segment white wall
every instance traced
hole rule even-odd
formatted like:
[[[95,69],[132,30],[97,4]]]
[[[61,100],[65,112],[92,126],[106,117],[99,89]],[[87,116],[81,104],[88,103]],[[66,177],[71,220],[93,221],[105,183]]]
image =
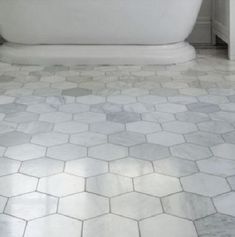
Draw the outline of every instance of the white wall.
[[[212,22],[212,1],[214,0],[203,0],[203,4],[200,12],[198,20],[193,32],[190,37],[189,40],[194,43],[205,44],[211,44],[212,40],[211,36]]]

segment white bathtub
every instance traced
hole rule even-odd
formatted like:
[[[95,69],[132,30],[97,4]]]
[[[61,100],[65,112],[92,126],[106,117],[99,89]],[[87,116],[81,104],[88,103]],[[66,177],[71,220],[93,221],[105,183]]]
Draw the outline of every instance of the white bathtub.
[[[183,62],[191,60],[195,57],[195,49],[187,43],[185,41],[191,32],[195,23],[201,4],[201,0],[0,0],[0,34],[7,41],[4,45],[0,47],[0,56],[1,60],[13,63],[26,64],[169,64]]]

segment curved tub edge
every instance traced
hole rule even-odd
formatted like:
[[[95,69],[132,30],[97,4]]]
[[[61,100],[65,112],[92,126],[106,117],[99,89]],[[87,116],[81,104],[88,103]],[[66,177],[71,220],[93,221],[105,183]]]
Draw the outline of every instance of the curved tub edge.
[[[0,47],[0,60],[7,63],[26,65],[127,65],[140,64],[145,65],[147,64],[166,65],[182,63],[192,60],[197,56],[194,47],[186,42],[177,43],[168,45],[89,45],[24,45],[5,43]]]

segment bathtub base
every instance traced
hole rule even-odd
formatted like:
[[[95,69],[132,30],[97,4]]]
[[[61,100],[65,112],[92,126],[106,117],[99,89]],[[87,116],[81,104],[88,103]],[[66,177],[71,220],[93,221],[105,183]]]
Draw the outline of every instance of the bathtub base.
[[[3,44],[0,48],[0,60],[7,63],[29,65],[114,65],[149,64],[166,65],[186,62],[194,59],[196,55],[195,50],[191,45],[186,42],[166,45],[87,45],[23,45],[8,43]]]

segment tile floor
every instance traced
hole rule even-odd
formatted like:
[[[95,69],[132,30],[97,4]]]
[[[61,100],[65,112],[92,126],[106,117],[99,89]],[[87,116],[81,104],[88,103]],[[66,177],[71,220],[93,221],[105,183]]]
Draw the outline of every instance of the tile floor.
[[[200,50],[197,61],[175,66],[51,66],[47,67],[31,66],[19,66],[0,63],[0,237],[140,237],[235,237],[235,62],[226,61],[224,51]]]

